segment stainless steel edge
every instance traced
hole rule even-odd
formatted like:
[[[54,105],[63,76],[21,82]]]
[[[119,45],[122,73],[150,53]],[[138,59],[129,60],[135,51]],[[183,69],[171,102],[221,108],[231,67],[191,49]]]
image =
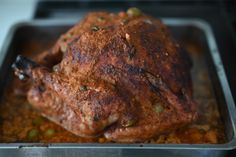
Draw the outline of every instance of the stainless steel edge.
[[[220,56],[219,52],[213,32],[210,26],[207,22],[200,19],[196,19],[168,18],[162,18],[162,20],[166,25],[171,26],[187,26],[185,25],[196,27],[203,31],[206,36],[208,45],[210,50],[211,56],[213,58],[215,67],[217,69],[217,73],[220,81],[221,86],[223,90],[227,105],[231,122],[232,124],[234,135],[231,141],[227,143],[223,144],[113,144],[115,143],[107,144],[98,144],[90,143],[92,144],[61,143],[44,144],[42,143],[8,143],[10,144],[2,143],[0,145],[0,150],[3,149],[29,148],[56,149],[117,149],[165,149],[194,150],[230,150],[236,148],[236,127],[235,129],[236,123],[236,110],[234,102],[224,69]],[[72,25],[76,23],[80,19],[76,19],[60,20],[37,20],[25,22],[18,23],[18,24],[12,27],[8,35],[9,38],[5,42],[4,52],[6,52],[12,38],[15,29],[19,27],[24,25],[35,26],[47,26],[68,25]],[[0,62],[1,64],[5,57],[5,53],[4,56],[0,58]]]

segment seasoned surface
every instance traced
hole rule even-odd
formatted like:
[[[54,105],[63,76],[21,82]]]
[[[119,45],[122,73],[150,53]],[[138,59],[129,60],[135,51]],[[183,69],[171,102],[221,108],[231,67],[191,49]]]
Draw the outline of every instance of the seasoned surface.
[[[1,131],[0,138],[1,142],[44,142],[48,143],[57,142],[71,142],[86,143],[97,142],[101,143],[108,142],[112,142],[101,136],[94,138],[84,138],[76,136],[54,123],[46,119],[41,117],[39,112],[38,112],[30,105],[26,99],[26,92],[28,88],[28,82],[21,82],[15,77],[6,90],[5,95],[1,102],[0,108],[1,122]],[[216,101],[211,88],[211,84],[203,56],[204,51],[201,47],[201,45],[195,42],[191,43],[187,38],[183,45],[190,53],[194,65],[192,71],[194,98],[199,104],[198,108],[199,118],[194,123],[166,134],[163,134],[157,137],[144,141],[144,143],[222,143],[226,142],[224,130],[217,107]],[[18,51],[24,52],[23,55],[31,57],[36,53],[49,47],[54,42],[45,40],[41,41],[35,40],[26,41]]]
[[[44,116],[79,136],[86,137],[95,137],[103,134],[108,140],[120,142],[140,142],[184,126],[194,121],[197,116],[197,105],[193,99],[192,90],[192,85],[190,75],[191,63],[188,55],[178,44],[173,41],[165,25],[159,20],[143,14],[133,15],[133,14],[121,12],[117,14],[102,12],[90,13],[78,24],[61,37],[55,46],[50,50],[45,52],[37,60],[38,66],[31,66],[27,69],[23,69],[24,73],[30,77],[33,83],[28,93],[28,101]]]

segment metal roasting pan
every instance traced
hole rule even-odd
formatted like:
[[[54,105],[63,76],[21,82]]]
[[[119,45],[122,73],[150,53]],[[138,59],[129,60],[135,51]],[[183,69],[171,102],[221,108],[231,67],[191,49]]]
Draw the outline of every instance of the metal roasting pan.
[[[156,155],[165,156],[199,156],[209,154],[208,156],[224,156],[227,150],[230,150],[236,148],[236,111],[235,106],[228,83],[223,66],[216,43],[213,32],[210,26],[207,22],[200,19],[164,18],[162,20],[170,29],[173,35],[177,40],[185,36],[198,41],[206,50],[206,61],[209,66],[208,70],[211,76],[215,94],[216,94],[218,105],[223,122],[225,126],[225,130],[227,138],[227,143],[219,144],[114,144],[116,143],[108,144],[100,144],[94,143],[88,144],[78,143],[52,143],[48,144],[40,143],[0,143],[0,155],[5,157],[12,156],[16,157],[19,156],[58,156],[56,157],[67,156],[71,157],[76,156],[111,156],[109,157],[118,156],[158,156]],[[79,20],[77,19],[64,20],[37,20],[19,23],[12,27],[4,43],[0,60],[0,69],[1,73],[0,78],[1,95],[3,95],[5,85],[10,82],[9,72],[11,72],[10,66],[14,60],[17,54],[16,47],[17,43],[21,42],[22,36],[27,35],[30,37],[35,37],[38,31],[43,34],[46,34],[45,38],[49,38],[53,36],[55,39]]]

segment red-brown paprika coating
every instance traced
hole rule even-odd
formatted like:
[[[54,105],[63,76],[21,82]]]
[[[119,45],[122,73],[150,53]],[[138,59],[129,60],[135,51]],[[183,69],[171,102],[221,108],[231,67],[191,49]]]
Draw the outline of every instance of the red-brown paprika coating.
[[[31,89],[28,94],[28,100],[46,117],[79,136],[97,136],[103,134],[110,140],[121,142],[131,142],[142,141],[147,139],[180,127],[192,122],[196,117],[196,104],[193,99],[192,94],[192,87],[190,75],[191,63],[189,58],[185,51],[174,42],[169,33],[165,25],[159,20],[143,14],[138,16],[132,16],[122,12],[117,14],[102,12],[94,12],[88,14],[81,22],[76,25],[60,38],[52,49],[44,52],[35,60],[46,67],[38,67],[31,69],[31,76],[34,81]]]

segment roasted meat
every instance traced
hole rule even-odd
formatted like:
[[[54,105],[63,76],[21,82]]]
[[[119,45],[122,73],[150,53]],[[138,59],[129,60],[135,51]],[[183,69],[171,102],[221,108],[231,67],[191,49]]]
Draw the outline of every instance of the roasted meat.
[[[32,86],[28,93],[28,101],[44,116],[79,136],[91,137],[103,135],[112,141],[123,142],[140,142],[153,137],[173,130],[188,124],[197,118],[196,108],[196,104],[193,99],[192,86],[190,73],[191,67],[191,61],[187,54],[171,37],[166,26],[160,20],[144,14],[134,7],[126,13],[124,12],[117,13],[97,12],[89,13],[82,21],[77,24],[66,33],[60,37],[54,47],[36,57],[34,62],[22,56],[18,56],[13,66],[15,72],[21,79],[25,79],[29,78],[32,82]]]

